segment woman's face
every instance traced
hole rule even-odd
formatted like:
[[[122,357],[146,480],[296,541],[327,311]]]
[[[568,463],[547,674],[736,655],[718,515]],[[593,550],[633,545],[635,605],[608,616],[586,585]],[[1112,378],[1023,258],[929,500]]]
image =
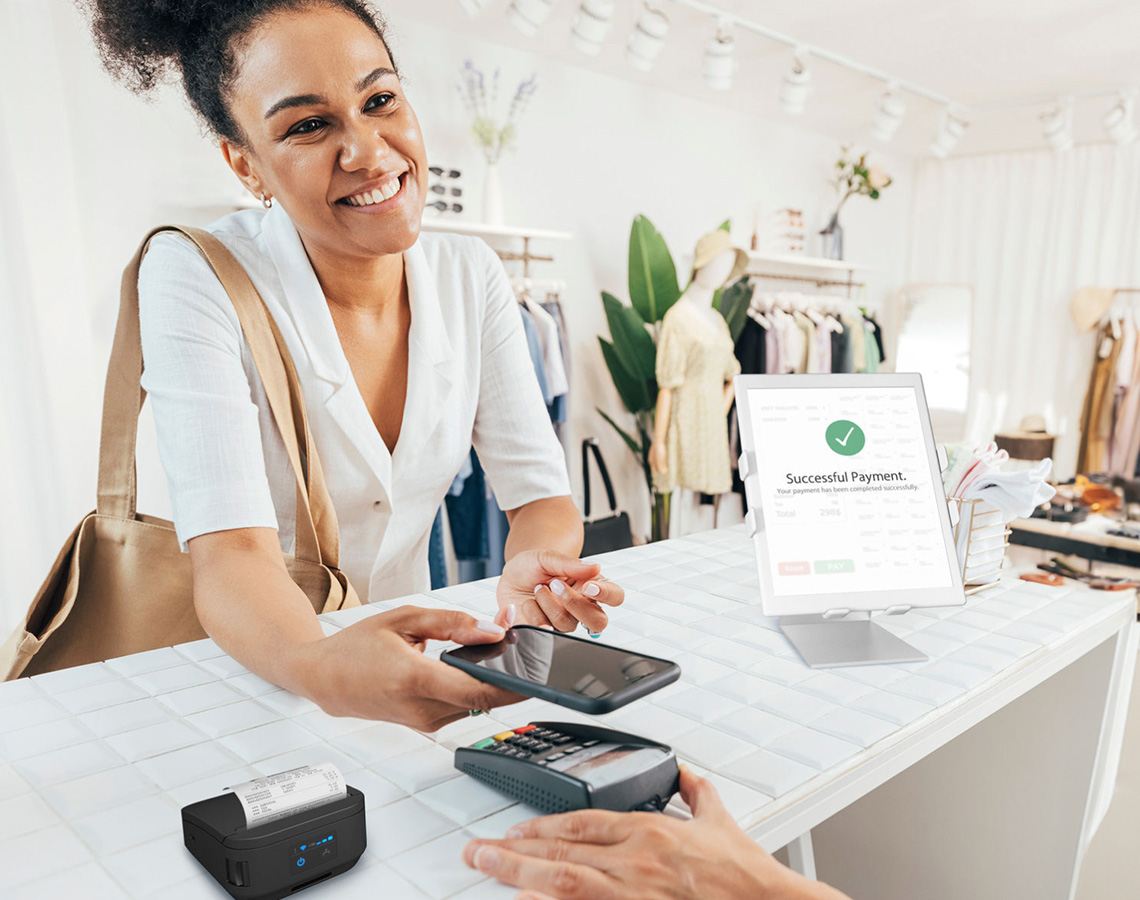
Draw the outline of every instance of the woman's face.
[[[232,168],[254,193],[273,197],[288,213],[310,252],[369,257],[401,253],[416,242],[425,201],[428,170],[421,130],[382,41],[358,18],[340,9],[318,5],[305,10],[271,16],[247,37],[238,57],[238,74],[230,95],[231,112],[247,141],[243,148],[223,140],[223,151]]]

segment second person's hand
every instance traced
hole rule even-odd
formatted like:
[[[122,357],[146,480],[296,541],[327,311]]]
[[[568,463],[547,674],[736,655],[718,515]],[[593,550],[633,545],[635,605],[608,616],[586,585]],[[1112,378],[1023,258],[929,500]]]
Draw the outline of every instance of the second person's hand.
[[[495,623],[479,621],[464,613],[404,606],[366,618],[322,639],[303,646],[297,663],[305,670],[306,694],[328,714],[383,720],[430,732],[467,715],[473,710],[487,710],[525,699],[514,693],[486,684],[447,664],[422,655],[429,639],[469,644],[493,643],[503,638],[505,631]]]
[[[513,605],[517,611],[516,619],[508,624],[527,624],[552,627],[561,632],[572,632],[580,622],[592,633],[600,633],[608,623],[608,617],[601,605],[618,606],[624,601],[624,591],[620,586],[601,577],[601,567],[551,550],[530,550],[519,553],[505,564],[498,586],[497,599],[501,611]],[[496,620],[506,624],[507,618],[501,614]]]

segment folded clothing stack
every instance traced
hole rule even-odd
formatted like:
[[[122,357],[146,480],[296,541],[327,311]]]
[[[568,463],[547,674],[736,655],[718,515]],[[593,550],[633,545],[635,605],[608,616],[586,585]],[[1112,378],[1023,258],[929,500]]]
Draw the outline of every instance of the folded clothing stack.
[[[1001,467],[1010,458],[994,442],[979,450],[957,445],[946,447],[948,464],[943,476],[947,497],[960,508],[961,519],[956,529],[956,547],[965,582],[969,584],[985,583],[999,578],[1005,551],[1006,525],[1014,519],[1029,516],[1036,508],[1053,497],[1057,491],[1045,481],[1052,467],[1051,459],[1041,460],[1031,467],[1014,471],[1002,471]]]

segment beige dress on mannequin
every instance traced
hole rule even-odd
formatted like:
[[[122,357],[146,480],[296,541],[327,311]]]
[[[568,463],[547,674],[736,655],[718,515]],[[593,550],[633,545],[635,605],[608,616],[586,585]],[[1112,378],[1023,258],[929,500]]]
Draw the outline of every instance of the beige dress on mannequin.
[[[690,303],[678,302],[665,314],[657,346],[656,375],[659,389],[672,389],[672,405],[666,440],[668,472],[654,474],[654,485],[659,492],[669,492],[678,487],[715,495],[731,490],[732,479],[725,413],[725,384],[741,371],[730,332],[722,316],[711,310],[703,310]]]

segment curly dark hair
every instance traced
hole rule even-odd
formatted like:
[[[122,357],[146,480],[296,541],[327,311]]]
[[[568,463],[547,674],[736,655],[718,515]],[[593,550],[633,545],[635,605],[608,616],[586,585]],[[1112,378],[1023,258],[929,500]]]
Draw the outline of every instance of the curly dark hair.
[[[228,106],[229,92],[235,80],[242,41],[267,16],[319,6],[337,7],[357,17],[377,34],[390,54],[383,19],[366,0],[75,0],[88,16],[105,69],[136,93],[148,93],[174,71],[178,73],[191,104],[215,135],[243,145],[246,141]]]

